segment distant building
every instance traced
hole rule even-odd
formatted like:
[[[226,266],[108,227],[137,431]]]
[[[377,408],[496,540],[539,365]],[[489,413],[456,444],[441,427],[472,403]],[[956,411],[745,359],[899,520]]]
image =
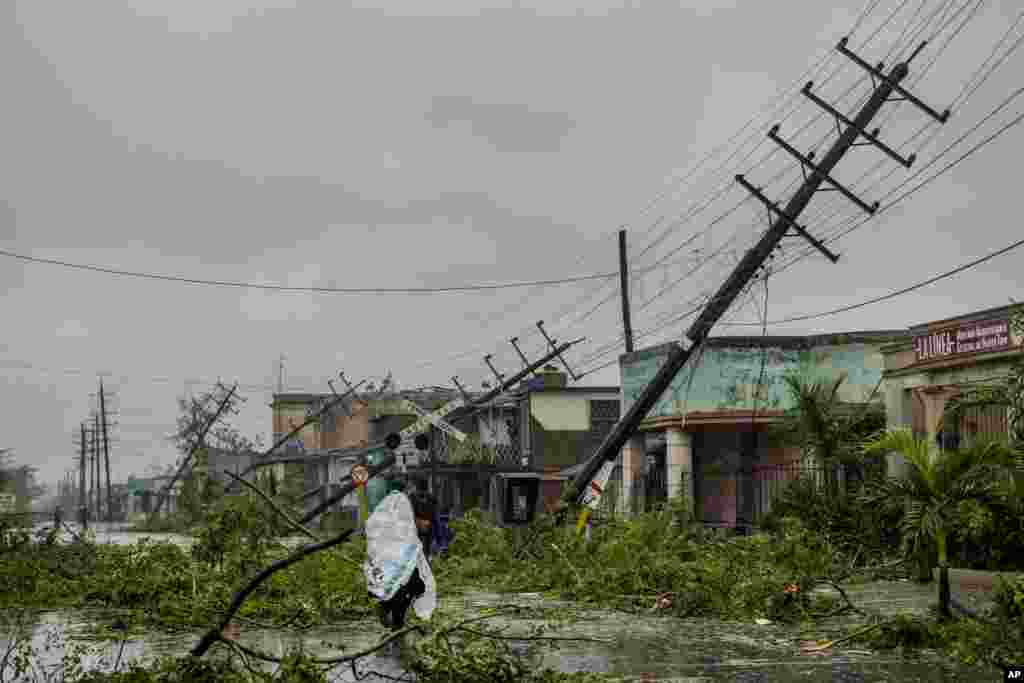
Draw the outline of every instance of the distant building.
[[[1002,406],[978,406],[965,410],[958,424],[943,425],[943,414],[950,400],[977,385],[1004,379],[1013,365],[1024,357],[1024,339],[1012,329],[1011,316],[1024,310],[1017,305],[994,308],[943,320],[920,324],[909,329],[909,336],[882,348],[885,361],[885,395],[889,425],[893,427],[908,427],[919,437],[938,443],[941,431],[943,446],[967,445],[980,437],[1008,437],[1009,433],[1007,408]],[[902,456],[890,456],[889,462],[892,473],[903,473],[904,465]]]
[[[811,379],[832,379],[845,372],[847,379],[840,387],[840,400],[847,403],[882,402],[883,346],[910,338],[904,329],[805,336],[716,337],[707,340],[703,348],[681,370],[641,423],[638,432],[623,449],[615,477],[620,483],[627,510],[632,496],[673,497],[684,488],[704,523],[729,526],[753,524],[767,511],[773,491],[778,489],[778,479],[788,480],[799,474],[800,450],[774,447],[764,437],[767,427],[781,418],[793,405],[783,382],[786,375],[795,372]],[[621,355],[623,411],[628,410],[668,357],[675,344],[666,344]]]

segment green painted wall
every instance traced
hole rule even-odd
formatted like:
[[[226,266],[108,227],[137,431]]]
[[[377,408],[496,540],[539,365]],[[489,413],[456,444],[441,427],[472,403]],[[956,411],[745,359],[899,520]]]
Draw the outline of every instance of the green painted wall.
[[[754,391],[760,377],[762,357],[764,361],[764,388],[756,406],[762,409],[787,409],[791,407],[783,379],[787,373],[798,373],[823,379],[834,377],[841,371],[847,371],[848,377],[841,390],[842,400],[856,402],[865,400],[878,383],[882,369],[882,358],[877,345],[852,344],[840,346],[824,346],[809,350],[770,348],[731,348],[709,347],[680,371],[646,417],[668,417],[678,415],[685,411],[748,410],[755,408]],[[663,363],[671,349],[666,347],[662,351],[622,362],[621,367],[624,412],[628,410]]]

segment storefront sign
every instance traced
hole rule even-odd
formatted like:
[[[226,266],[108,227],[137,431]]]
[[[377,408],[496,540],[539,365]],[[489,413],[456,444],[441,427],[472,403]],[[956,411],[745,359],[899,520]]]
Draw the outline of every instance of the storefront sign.
[[[962,325],[914,337],[915,356],[918,362],[959,355],[1008,350],[1011,345],[1009,330],[1009,323],[1007,319],[992,320]]]

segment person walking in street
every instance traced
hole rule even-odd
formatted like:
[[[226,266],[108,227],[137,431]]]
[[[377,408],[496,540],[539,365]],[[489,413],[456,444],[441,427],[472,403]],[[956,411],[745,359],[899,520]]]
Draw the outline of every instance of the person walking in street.
[[[421,494],[408,496],[401,490],[392,490],[375,508],[366,523],[367,557],[364,566],[369,594],[379,601],[378,616],[383,625],[393,630],[403,629],[410,605],[421,619],[429,619],[437,603],[436,587],[428,559],[435,508],[430,498]]]

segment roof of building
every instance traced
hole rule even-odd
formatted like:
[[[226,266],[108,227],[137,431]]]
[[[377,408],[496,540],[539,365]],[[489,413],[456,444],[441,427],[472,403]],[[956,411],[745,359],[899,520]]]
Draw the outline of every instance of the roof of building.
[[[849,344],[884,343],[902,340],[913,335],[908,329],[892,330],[855,331],[809,335],[746,335],[709,337],[704,344],[711,348],[765,348],[807,349],[825,346],[837,346]],[[670,342],[619,355],[619,361],[634,361],[667,354],[678,346],[678,342]]]
[[[518,395],[540,393],[567,393],[571,394],[586,393],[611,393],[618,394],[621,388],[617,386],[567,386],[565,387],[541,387],[537,388],[523,387],[518,390]]]
[[[941,326],[956,323],[964,323],[985,320],[1009,314],[1015,311],[1024,309],[1024,304],[1010,304],[1008,305],[986,309],[940,320],[926,322],[914,325],[909,328],[912,332],[922,332],[926,330],[930,327]]]
[[[451,399],[460,395],[457,389],[444,389],[432,390],[403,390],[396,392],[386,392],[382,394],[375,392],[359,392],[354,395],[346,396],[346,400],[360,399],[367,402],[378,401],[389,401],[399,399]],[[273,403],[297,403],[306,404],[324,400],[328,400],[336,398],[335,394],[325,393],[291,392],[273,394]]]

